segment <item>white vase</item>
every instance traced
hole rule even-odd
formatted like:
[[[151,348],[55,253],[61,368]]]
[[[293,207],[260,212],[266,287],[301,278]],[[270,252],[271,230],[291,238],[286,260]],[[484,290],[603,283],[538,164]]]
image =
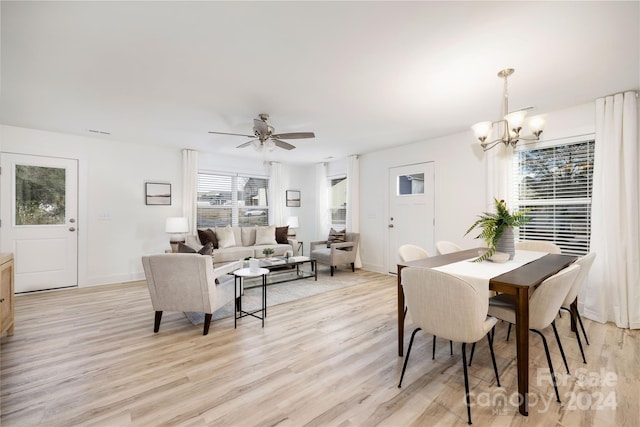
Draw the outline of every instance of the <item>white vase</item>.
[[[515,246],[513,228],[511,227],[506,227],[504,230],[502,235],[498,241],[496,247],[496,252],[509,253],[509,260],[513,260],[515,253]]]
[[[253,258],[249,260],[250,270],[251,273],[258,273],[260,267],[259,266],[259,260],[255,258]]]

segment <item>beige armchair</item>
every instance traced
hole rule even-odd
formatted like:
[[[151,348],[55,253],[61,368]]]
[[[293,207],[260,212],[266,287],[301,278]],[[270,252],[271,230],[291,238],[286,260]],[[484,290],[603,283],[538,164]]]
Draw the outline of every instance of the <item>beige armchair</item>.
[[[158,333],[163,311],[200,312],[205,313],[203,335],[207,335],[213,312],[234,299],[234,283],[233,276],[224,276],[241,267],[241,262],[233,262],[214,269],[211,257],[198,254],[179,254],[161,254],[142,257],[142,262],[155,315],[154,332]]]
[[[310,243],[310,257],[320,263],[331,266],[330,267],[332,277],[335,269],[338,265],[346,264],[350,264],[352,271],[355,271],[355,263],[359,240],[359,233],[347,232],[345,235],[345,242],[333,243],[327,248],[328,241],[315,241]]]

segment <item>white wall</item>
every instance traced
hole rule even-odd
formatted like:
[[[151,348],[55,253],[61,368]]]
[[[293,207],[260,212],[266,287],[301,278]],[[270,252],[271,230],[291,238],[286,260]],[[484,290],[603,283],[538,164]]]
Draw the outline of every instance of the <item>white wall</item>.
[[[381,272],[395,271],[395,267],[388,262],[388,170],[392,167],[432,161],[435,163],[435,240],[449,240],[469,249],[480,244],[470,236],[463,235],[480,213],[486,209],[487,191],[485,183],[486,169],[483,153],[470,130],[461,133],[362,155],[360,163],[361,202],[361,257],[365,269]],[[594,104],[590,103],[548,114],[543,140],[548,140],[594,133]],[[428,248],[434,254],[435,248]]]

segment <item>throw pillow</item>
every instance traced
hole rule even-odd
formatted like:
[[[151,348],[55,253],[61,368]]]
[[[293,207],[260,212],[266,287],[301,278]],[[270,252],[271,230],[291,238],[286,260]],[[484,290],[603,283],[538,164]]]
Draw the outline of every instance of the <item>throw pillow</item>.
[[[276,227],[275,230],[275,238],[277,243],[280,244],[287,244],[288,242],[288,230],[289,226],[285,226],[281,227]]]
[[[198,229],[198,236],[200,241],[202,245],[206,245],[209,242],[213,243],[212,244],[214,249],[218,249],[218,243],[215,232],[211,229],[203,230]]]
[[[277,244],[276,240],[275,231],[275,226],[260,226],[256,228],[256,241],[255,245],[273,245]]]
[[[200,250],[197,251],[193,248],[185,244],[180,242],[178,245],[178,253],[199,253],[200,255],[204,255],[213,256],[213,243],[209,242],[203,246]]]
[[[216,237],[218,241],[218,247],[221,249],[236,246],[235,236],[231,226],[227,226],[223,228],[216,228]]]
[[[346,234],[346,229],[345,229],[341,231],[336,231],[335,229],[331,228],[327,241],[327,248],[330,248],[332,243],[341,243],[345,242]]]

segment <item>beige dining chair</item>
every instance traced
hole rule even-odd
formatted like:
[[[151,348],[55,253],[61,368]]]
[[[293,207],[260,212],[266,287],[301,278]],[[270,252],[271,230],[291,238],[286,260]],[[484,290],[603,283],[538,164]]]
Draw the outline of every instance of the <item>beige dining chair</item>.
[[[596,255],[593,251],[575,261],[574,265],[578,265],[581,267],[579,273],[563,303],[561,309],[569,312],[573,316],[570,306],[575,300],[577,296],[584,284],[595,259]],[[583,363],[587,363],[582,345],[577,323],[579,324],[585,339],[586,344],[589,345],[588,338],[580,315],[578,311],[575,311],[576,317],[572,319],[576,327],[575,332],[576,337],[582,357]]]
[[[414,261],[416,260],[428,258],[430,256],[428,251],[419,246],[410,244],[406,244],[399,247],[398,252],[399,258],[404,262]],[[432,354],[432,360],[435,359],[436,343],[436,336],[433,337]],[[453,355],[453,344],[450,340],[450,354]],[[407,312],[407,308],[405,305],[404,312],[404,317],[406,317]]]
[[[529,301],[529,330],[536,333],[542,338],[542,340],[558,404],[561,403],[547,341],[541,330],[551,325],[568,374],[570,373],[555,323],[555,318],[581,268],[575,263],[543,281],[532,294]],[[515,325],[515,302],[513,295],[500,294],[489,299],[488,315]]]
[[[561,248],[557,245],[551,242],[546,241],[534,240],[523,240],[515,243],[515,250],[525,250],[532,251],[545,252],[553,254],[561,254]]]
[[[488,289],[477,287],[466,281],[446,273],[431,269],[415,267],[405,267],[401,273],[405,296],[409,311],[416,327],[412,333],[408,349],[405,358],[398,388],[401,388],[412,346],[416,333],[421,330],[450,340],[462,343],[462,356],[468,423],[471,424],[471,412],[466,353],[466,344],[476,342],[487,335],[497,386],[501,387],[493,347],[492,338],[490,332],[498,320],[487,315],[488,307]]]
[[[436,248],[439,255],[440,255],[457,252],[462,250],[462,248],[454,243],[449,241],[440,241],[436,242]]]

